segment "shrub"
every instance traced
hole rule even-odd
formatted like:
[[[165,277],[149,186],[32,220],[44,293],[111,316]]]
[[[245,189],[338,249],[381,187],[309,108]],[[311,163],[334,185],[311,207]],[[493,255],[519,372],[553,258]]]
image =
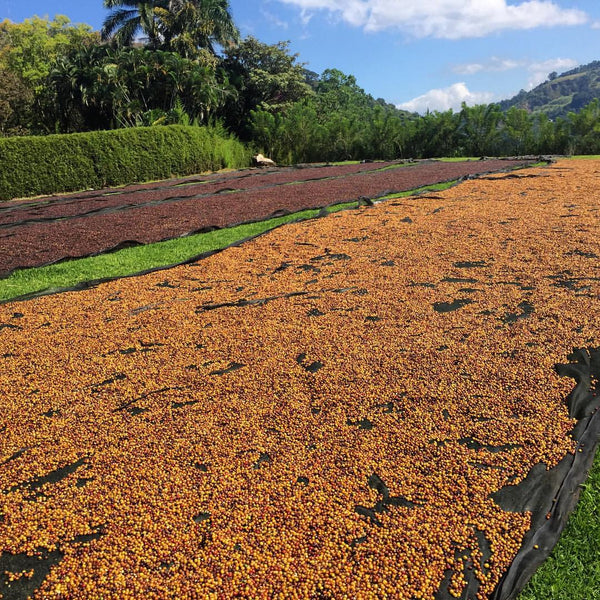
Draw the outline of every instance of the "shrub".
[[[250,151],[220,128],[172,125],[161,127],[148,127],[83,133],[9,138],[0,139],[0,200],[128,184],[227,168],[241,168],[250,164]]]

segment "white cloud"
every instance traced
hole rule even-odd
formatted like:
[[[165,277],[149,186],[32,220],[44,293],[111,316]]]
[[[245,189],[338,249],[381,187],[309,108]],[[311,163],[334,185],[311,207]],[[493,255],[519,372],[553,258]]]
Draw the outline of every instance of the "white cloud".
[[[471,92],[467,87],[463,81],[442,89],[433,89],[424,94],[409,101],[397,105],[397,108],[413,112],[424,113],[428,110],[433,111],[445,111],[451,109],[456,110],[460,108],[463,101],[468,105],[485,104],[490,103],[493,99],[494,95],[489,92]]]
[[[520,68],[529,72],[528,89],[532,88],[545,81],[549,73],[555,71],[560,73],[573,68],[579,63],[576,60],[568,58],[556,58],[540,61],[501,59],[496,56],[487,61],[478,63],[469,63],[456,65],[451,69],[455,72],[462,75],[473,75],[482,72],[500,72]]]
[[[544,27],[579,25],[589,21],[588,15],[581,10],[562,8],[553,0],[526,0],[516,4],[507,4],[507,0],[413,0],[278,0],[281,2],[299,7],[305,19],[315,12],[324,10],[337,15],[352,26],[361,27],[366,31],[373,32],[389,29],[398,29],[418,38],[428,37],[454,39],[483,37],[492,33],[505,30],[525,30]]]
[[[522,60],[521,62],[509,59],[501,59],[497,57],[492,57],[489,61],[481,63],[469,63],[456,65],[451,69],[456,73],[464,75],[472,75],[481,72],[501,72],[513,69],[523,65]]]
[[[592,23],[591,26],[592,29],[600,29],[600,21],[596,21]]]
[[[463,75],[473,75],[479,72],[486,70],[486,65],[481,63],[467,63],[465,64],[455,65],[452,69],[455,73]]]
[[[289,25],[286,21],[281,20],[275,15],[269,11],[261,7],[260,12],[263,18],[276,28],[279,29],[287,30]]]
[[[541,62],[535,62],[528,65],[528,69],[531,75],[528,82],[529,90],[543,82],[547,79],[548,74],[555,71],[560,74],[560,73],[573,68],[578,65],[578,62],[572,59],[556,58],[558,59],[551,59]]]

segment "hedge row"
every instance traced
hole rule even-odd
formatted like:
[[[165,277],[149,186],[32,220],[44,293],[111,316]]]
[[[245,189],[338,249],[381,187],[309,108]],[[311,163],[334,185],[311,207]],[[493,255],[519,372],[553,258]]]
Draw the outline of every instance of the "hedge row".
[[[120,185],[227,168],[241,168],[250,164],[250,152],[236,139],[215,128],[175,125],[56,135],[7,138],[0,138],[0,200]]]

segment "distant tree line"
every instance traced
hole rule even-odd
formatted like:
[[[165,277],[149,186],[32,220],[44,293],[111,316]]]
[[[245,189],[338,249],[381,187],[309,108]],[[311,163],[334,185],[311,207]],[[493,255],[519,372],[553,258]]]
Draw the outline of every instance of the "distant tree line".
[[[170,124],[217,124],[264,153],[283,163],[361,159],[424,158],[446,156],[600,153],[600,102],[594,98],[579,111],[555,120],[514,107],[503,112],[498,104],[465,106],[458,111],[432,112],[422,116],[400,110],[382,99],[375,99],[360,88],[354,76],[329,68],[320,75],[307,70],[289,50],[288,42],[267,45],[252,37],[241,40],[231,15],[228,0],[158,0],[142,2],[118,0],[103,0],[111,11],[100,33],[85,25],[74,25],[65,17],[27,19],[22,23],[0,22],[0,136],[75,132]]]

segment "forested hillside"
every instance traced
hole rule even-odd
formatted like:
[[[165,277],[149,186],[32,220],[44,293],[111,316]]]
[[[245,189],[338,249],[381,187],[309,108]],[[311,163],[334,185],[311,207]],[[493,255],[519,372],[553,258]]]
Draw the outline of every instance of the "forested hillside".
[[[521,90],[518,95],[511,99],[500,102],[501,109],[506,110],[512,107],[523,109],[535,114],[544,113],[550,118],[566,117],[569,111],[579,111],[593,100],[600,97],[600,61],[594,61],[559,75],[555,72],[550,74],[548,80],[529,91]]]

